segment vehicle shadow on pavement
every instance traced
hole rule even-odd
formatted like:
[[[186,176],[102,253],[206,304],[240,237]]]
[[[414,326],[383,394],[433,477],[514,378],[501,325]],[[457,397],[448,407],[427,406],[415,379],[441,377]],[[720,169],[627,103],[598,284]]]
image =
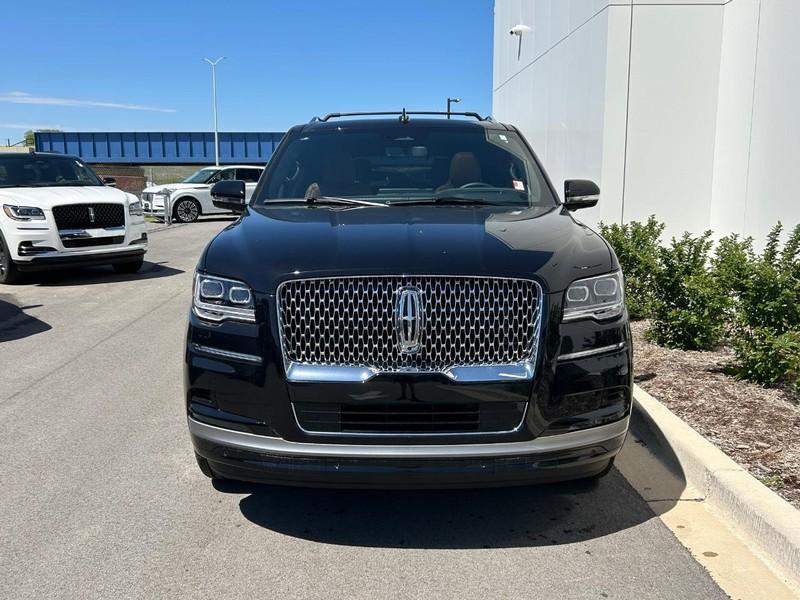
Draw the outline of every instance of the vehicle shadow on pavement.
[[[286,535],[328,544],[390,548],[447,549],[532,547],[575,543],[603,536],[638,525],[654,517],[654,513],[615,468],[607,477],[595,483],[577,482],[497,489],[406,491],[348,490],[295,488],[221,481],[213,483],[218,491],[234,494],[247,494],[239,503],[244,516],[255,524]]]
[[[26,306],[20,307],[15,304],[4,300],[0,297],[0,342],[10,341],[20,339],[50,330],[52,327],[48,324],[36,318],[25,313],[25,309],[36,308],[42,305]]]
[[[111,266],[90,267],[72,270],[62,270],[47,272],[26,274],[26,283],[47,287],[100,284],[145,280],[173,276],[183,273],[183,270],[167,266],[163,263],[153,263],[146,260],[139,272],[132,274],[117,274]]]

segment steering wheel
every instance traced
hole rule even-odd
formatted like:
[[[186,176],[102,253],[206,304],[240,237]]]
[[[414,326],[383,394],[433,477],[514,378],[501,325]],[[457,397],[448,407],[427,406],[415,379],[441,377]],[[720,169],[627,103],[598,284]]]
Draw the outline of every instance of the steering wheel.
[[[488,188],[495,187],[491,185],[491,184],[483,182],[470,182],[459,187],[459,189],[471,188],[475,188],[486,187]]]

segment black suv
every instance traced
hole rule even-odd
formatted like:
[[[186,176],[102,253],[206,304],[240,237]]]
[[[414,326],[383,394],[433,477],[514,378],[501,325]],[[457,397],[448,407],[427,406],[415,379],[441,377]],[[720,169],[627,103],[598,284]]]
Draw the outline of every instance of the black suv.
[[[608,473],[627,433],[631,404],[631,346],[620,268],[613,251],[602,237],[573,218],[571,211],[596,204],[599,188],[586,180],[566,181],[562,204],[531,148],[517,129],[467,112],[453,119],[404,111],[400,113],[334,114],[291,129],[280,144],[247,204],[243,181],[222,181],[211,191],[218,206],[242,213],[207,245],[197,266],[185,353],[185,382],[188,423],[199,466],[208,477],[293,484],[381,487],[501,485],[595,477]]]

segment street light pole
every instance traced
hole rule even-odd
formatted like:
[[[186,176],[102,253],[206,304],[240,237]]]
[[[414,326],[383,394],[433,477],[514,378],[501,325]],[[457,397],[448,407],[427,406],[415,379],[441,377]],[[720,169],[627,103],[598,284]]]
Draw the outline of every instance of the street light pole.
[[[451,104],[454,103],[458,103],[460,102],[460,98],[454,98],[448,97],[447,100],[447,119],[450,119],[451,108]]]
[[[214,61],[204,57],[203,61],[207,62],[211,66],[212,72],[212,85],[213,107],[215,151],[215,166],[219,166],[219,145],[218,126],[217,105],[216,82],[216,67],[218,63],[222,61],[226,57],[222,56]]]

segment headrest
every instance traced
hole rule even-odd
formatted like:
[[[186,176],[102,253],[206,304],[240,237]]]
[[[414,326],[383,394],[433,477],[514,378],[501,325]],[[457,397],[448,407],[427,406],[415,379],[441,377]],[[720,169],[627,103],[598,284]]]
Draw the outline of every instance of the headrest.
[[[460,187],[468,183],[477,182],[482,180],[481,170],[477,159],[472,152],[459,152],[453,155],[450,164],[450,175],[449,173],[450,184],[454,187]]]

